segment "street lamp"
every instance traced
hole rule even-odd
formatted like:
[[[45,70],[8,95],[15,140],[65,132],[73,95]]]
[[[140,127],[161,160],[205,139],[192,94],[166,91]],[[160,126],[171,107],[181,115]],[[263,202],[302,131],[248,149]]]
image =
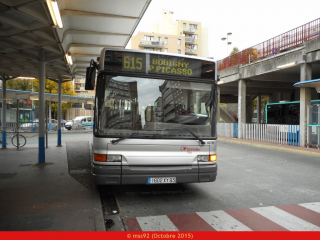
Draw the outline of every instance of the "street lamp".
[[[220,39],[223,41],[227,40],[227,57],[228,55],[228,45],[231,45],[232,43],[231,41],[230,43],[228,39],[230,35],[231,37],[232,33],[230,32],[228,34],[227,32],[227,37],[226,38],[224,37]]]

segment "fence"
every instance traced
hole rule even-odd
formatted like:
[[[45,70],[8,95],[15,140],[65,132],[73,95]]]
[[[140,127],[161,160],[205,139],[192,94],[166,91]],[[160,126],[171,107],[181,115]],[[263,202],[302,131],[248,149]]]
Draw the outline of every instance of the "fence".
[[[218,61],[217,60],[218,70],[219,71],[241,64],[244,64],[271,56],[288,49],[295,48],[304,43],[316,38],[320,37],[320,18],[296,28],[273,38],[256,45],[252,47],[246,49],[233,55]]]
[[[300,125],[283,125],[261,124],[243,124],[242,126],[243,132],[241,138],[243,139],[273,143],[277,144],[288,145],[300,146]],[[218,123],[217,126],[218,132],[218,136],[221,136],[234,138],[238,138],[238,123]]]

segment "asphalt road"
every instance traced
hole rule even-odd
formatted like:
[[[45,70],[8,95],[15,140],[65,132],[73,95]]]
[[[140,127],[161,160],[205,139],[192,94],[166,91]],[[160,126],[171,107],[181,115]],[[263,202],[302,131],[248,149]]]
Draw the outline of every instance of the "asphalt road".
[[[319,202],[320,196],[320,161],[319,157],[274,150],[233,143],[218,141],[218,175],[216,181],[211,183],[202,183],[167,185],[109,186],[106,191],[114,195],[120,208],[122,218],[126,218],[163,215],[212,211],[219,210],[252,208],[256,207],[285,205],[315,202]],[[69,141],[92,141],[92,132],[82,133],[70,132],[62,132],[62,145]],[[37,146],[38,140],[38,135],[34,134],[27,137],[27,146]],[[49,146],[55,146],[57,142],[57,134],[49,134]]]
[[[117,186],[109,187],[108,191],[113,192],[119,204],[122,218],[126,218],[150,216],[214,211],[216,210],[239,209],[268,206],[274,206],[314,202],[318,202],[320,198],[320,161],[319,157],[305,155],[261,148],[250,146],[219,141],[218,144],[218,176],[216,181],[211,183],[201,183],[170,185],[124,186]]]

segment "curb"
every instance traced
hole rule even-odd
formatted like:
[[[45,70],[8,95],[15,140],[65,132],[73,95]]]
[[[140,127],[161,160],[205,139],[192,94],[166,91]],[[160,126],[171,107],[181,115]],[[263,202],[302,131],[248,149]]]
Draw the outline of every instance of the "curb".
[[[280,147],[274,146],[269,146],[261,144],[245,142],[243,142],[232,140],[218,138],[218,141],[221,141],[234,143],[246,145],[250,145],[251,146],[264,148],[276,150],[291,152],[307,155],[315,156],[319,156],[320,158],[320,152],[318,153],[304,150],[292,149]]]

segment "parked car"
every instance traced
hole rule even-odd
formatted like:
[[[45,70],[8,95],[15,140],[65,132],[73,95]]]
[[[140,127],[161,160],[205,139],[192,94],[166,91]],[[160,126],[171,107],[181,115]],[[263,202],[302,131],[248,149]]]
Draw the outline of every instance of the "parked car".
[[[65,127],[64,125],[65,129],[70,130],[72,129],[73,122],[71,121],[67,121],[69,122],[65,123]]]
[[[66,129],[71,130],[71,129],[78,130],[90,128],[91,130],[92,117],[90,116],[78,116],[71,121],[66,123],[65,126]]]

